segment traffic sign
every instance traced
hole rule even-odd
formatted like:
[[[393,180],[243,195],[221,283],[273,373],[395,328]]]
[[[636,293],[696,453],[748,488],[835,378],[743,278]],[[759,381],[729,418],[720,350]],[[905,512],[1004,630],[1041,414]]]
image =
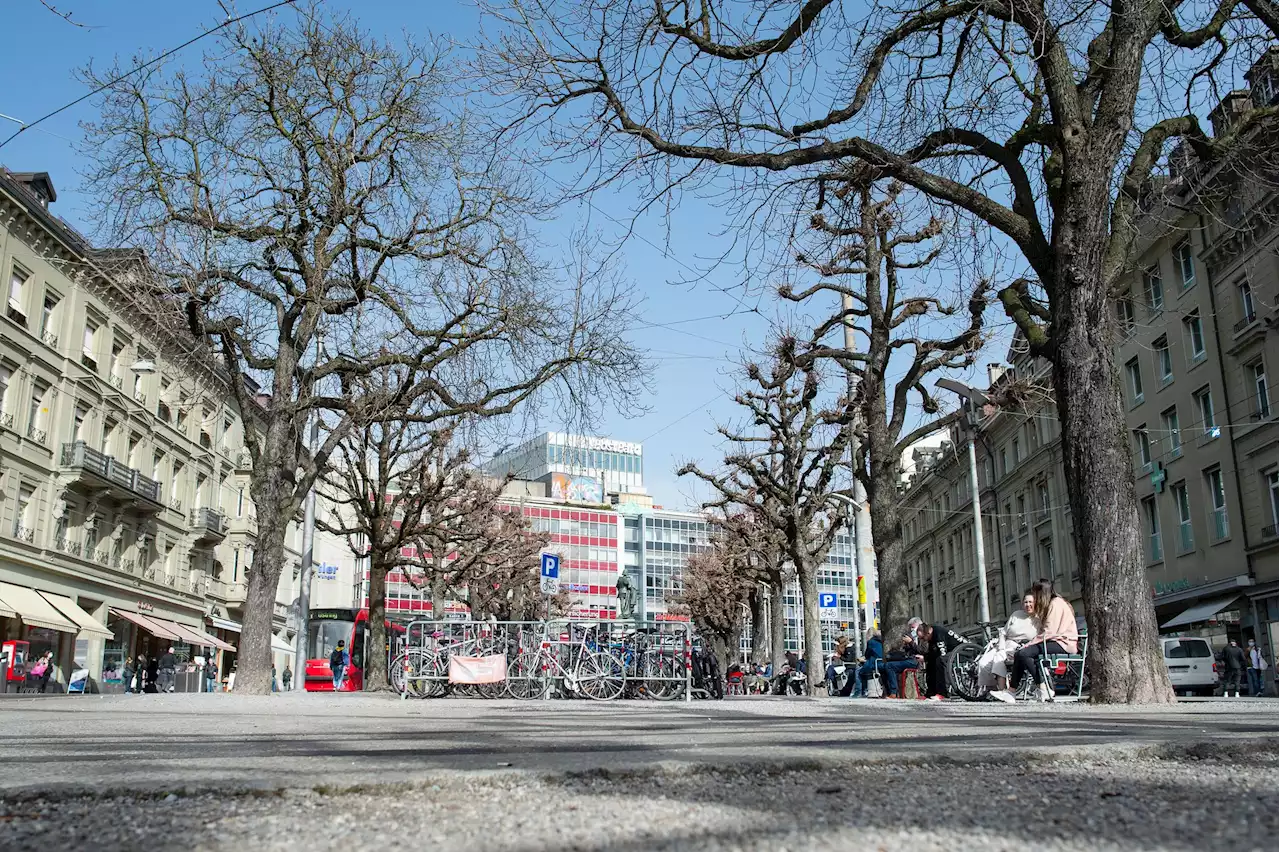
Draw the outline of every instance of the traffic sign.
[[[838,617],[838,610],[837,595],[834,593],[820,593],[818,604],[818,616],[820,620],[835,621]]]
[[[540,584],[541,591],[545,594],[554,595],[559,592],[560,584],[559,578],[560,560],[559,554],[543,553],[541,557]]]

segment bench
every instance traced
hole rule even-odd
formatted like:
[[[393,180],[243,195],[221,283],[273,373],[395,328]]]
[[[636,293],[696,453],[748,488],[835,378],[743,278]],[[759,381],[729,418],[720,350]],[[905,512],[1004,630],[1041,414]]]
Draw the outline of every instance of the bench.
[[[1051,695],[1056,699],[1056,674],[1064,674],[1072,664],[1079,664],[1079,669],[1074,693],[1077,700],[1081,699],[1085,680],[1084,668],[1088,649],[1088,631],[1080,631],[1078,642],[1078,654],[1055,654],[1041,656],[1039,659],[1044,682],[1050,685]]]

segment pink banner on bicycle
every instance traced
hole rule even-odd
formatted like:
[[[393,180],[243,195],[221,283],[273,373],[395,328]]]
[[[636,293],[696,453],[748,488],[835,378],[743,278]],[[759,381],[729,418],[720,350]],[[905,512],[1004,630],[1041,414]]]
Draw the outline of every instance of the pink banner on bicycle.
[[[485,684],[503,682],[506,678],[506,659],[504,655],[492,655],[483,657],[451,656],[449,662],[449,682],[457,684]]]

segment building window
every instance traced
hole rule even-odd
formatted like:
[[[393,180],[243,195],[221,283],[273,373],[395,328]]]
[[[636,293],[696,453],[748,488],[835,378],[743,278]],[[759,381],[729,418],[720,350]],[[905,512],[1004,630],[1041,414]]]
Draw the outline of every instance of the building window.
[[[1242,321],[1240,325],[1247,325],[1253,322],[1256,318],[1256,308],[1251,286],[1247,281],[1243,281],[1238,286],[1238,291],[1240,299]]]
[[[1194,539],[1188,490],[1185,481],[1180,481],[1171,488],[1177,508],[1179,523],[1179,552],[1184,554],[1194,550]]]
[[[1135,358],[1126,363],[1125,367],[1131,404],[1135,405],[1140,404],[1143,400],[1143,388],[1140,364],[1139,359]]]
[[[1211,528],[1214,541],[1221,541],[1227,538],[1229,534],[1229,529],[1223,476],[1220,468],[1213,468],[1205,473],[1205,479],[1211,510]]]
[[[1201,319],[1197,312],[1184,318],[1183,322],[1188,344],[1188,350],[1191,356],[1192,363],[1197,363],[1205,359],[1206,351]]]
[[[1040,553],[1041,569],[1045,578],[1051,579],[1055,579],[1057,575],[1051,539],[1044,539],[1039,542]]]
[[[34,539],[31,517],[34,494],[34,488],[29,485],[21,485],[18,493],[14,523],[14,537],[28,541]]]
[[[0,421],[4,421],[7,425],[12,426],[12,421],[4,416],[8,413],[8,394],[13,374],[11,369],[6,365],[0,363]]]
[[[1024,496],[1020,494],[1016,497],[1017,507],[1018,528],[1025,528],[1026,524],[1026,501]]]
[[[42,382],[37,382],[33,387],[28,413],[27,423],[29,436],[35,438],[35,433],[43,431],[45,424],[45,397],[49,389],[48,385]]]
[[[162,379],[160,385],[159,398],[157,404],[157,417],[168,424],[172,419],[172,413],[168,404],[171,384],[168,379]]]
[[[1148,308],[1153,313],[1159,312],[1163,307],[1164,303],[1163,284],[1158,267],[1152,267],[1144,272],[1143,276],[1144,282],[1144,291]]]
[[[1133,333],[1135,325],[1135,313],[1131,296],[1127,293],[1118,300],[1116,308],[1117,320],[1118,324],[1123,335],[1127,337]]]
[[[1185,239],[1174,248],[1174,259],[1181,278],[1182,288],[1187,289],[1195,284],[1195,266],[1190,241]]]
[[[1156,355],[1157,371],[1161,384],[1165,385],[1172,381],[1174,371],[1171,353],[1167,337],[1161,336],[1152,344]]]
[[[75,408],[72,441],[86,441],[87,437],[85,431],[85,423],[88,413],[88,407],[82,404],[78,404]]]
[[[1258,361],[1246,368],[1246,375],[1251,378],[1254,391],[1254,410],[1253,415],[1255,419],[1264,419],[1270,416],[1270,404],[1265,366],[1262,361]]]
[[[1179,420],[1176,407],[1169,409],[1162,413],[1163,428],[1168,440],[1170,456],[1174,458],[1180,457],[1182,453]]]
[[[24,310],[26,285],[30,278],[29,272],[27,273],[14,264],[12,268],[7,309],[7,316],[24,327],[26,326],[26,315]]]
[[[1000,460],[1001,476],[1007,476],[1009,469],[1007,451],[1005,448],[1001,448],[1000,453]]]
[[[1156,562],[1162,560],[1162,545],[1161,540],[1158,507],[1155,496],[1149,496],[1142,499],[1142,507],[1148,538],[1148,546],[1147,550],[1148,562]]]
[[[1012,441],[1012,453],[1015,466],[1021,461],[1020,443],[1019,439],[1015,437]]]
[[[1269,495],[1272,518],[1273,534],[1276,526],[1280,526],[1280,478],[1275,470],[1266,475],[1267,486]]]
[[[1219,430],[1216,424],[1214,406],[1211,391],[1207,386],[1194,394],[1195,403],[1200,416],[1200,422],[1204,438],[1211,439],[1218,437]]]
[[[97,347],[97,337],[99,326],[94,320],[88,319],[85,324],[83,335],[82,352],[82,364],[93,371],[97,371],[97,361],[96,357]]]
[[[58,345],[58,339],[55,330],[57,326],[56,313],[61,298],[55,293],[51,291],[46,293],[43,305],[40,326],[40,334],[45,343],[55,349]]]
[[[1134,430],[1134,436],[1140,468],[1144,472],[1149,472],[1152,464],[1152,457],[1150,439],[1145,424]]]

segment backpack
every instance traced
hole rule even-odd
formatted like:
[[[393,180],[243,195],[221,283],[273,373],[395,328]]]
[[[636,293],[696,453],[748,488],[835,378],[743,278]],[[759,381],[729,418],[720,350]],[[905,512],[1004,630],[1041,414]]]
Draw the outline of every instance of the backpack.
[[[339,667],[344,665],[344,650],[335,648],[329,656],[329,664],[331,669]]]

